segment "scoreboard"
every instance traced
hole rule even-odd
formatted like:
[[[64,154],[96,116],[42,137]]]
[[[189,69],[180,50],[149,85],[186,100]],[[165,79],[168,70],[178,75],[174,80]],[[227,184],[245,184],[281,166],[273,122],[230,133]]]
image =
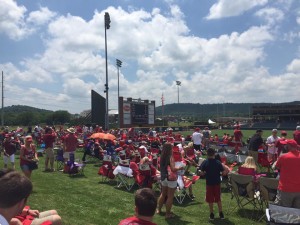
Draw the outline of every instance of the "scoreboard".
[[[132,123],[135,124],[147,124],[148,122],[148,104],[132,104],[131,113]]]
[[[153,101],[137,99],[127,98],[127,100],[124,100],[123,97],[120,97],[119,102],[119,109],[120,120],[120,124],[122,127],[139,126],[147,126],[154,125],[155,117],[155,102]]]

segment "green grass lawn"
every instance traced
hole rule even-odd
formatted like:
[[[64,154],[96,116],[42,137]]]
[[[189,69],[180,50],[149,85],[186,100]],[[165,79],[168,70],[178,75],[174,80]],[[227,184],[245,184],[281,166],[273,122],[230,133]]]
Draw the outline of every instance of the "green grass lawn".
[[[82,225],[87,225],[118,224],[121,219],[134,215],[134,190],[129,192],[124,189],[118,189],[115,182],[110,184],[106,182],[101,182],[101,179],[97,173],[100,165],[94,164],[87,164],[84,170],[84,176],[70,176],[61,172],[55,172],[51,173],[41,172],[44,168],[44,158],[40,157],[39,169],[34,171],[32,175],[32,180],[34,188],[30,197],[28,203],[33,209],[38,209],[41,211],[52,209],[56,209],[63,220],[63,224]],[[172,210],[177,216],[173,219],[166,221],[163,216],[155,215],[154,222],[161,225],[166,224],[178,225],[193,224],[260,224],[255,221],[247,218],[248,211],[232,210],[236,203],[234,199],[231,202],[231,194],[227,192],[222,193],[223,209],[226,219],[221,221],[218,217],[214,222],[209,222],[209,214],[208,207],[204,200],[205,194],[205,180],[200,180],[193,186],[194,194],[197,198],[193,201],[187,200],[181,205],[177,204],[174,198],[174,206]],[[19,160],[17,155],[16,169],[20,172]],[[81,158],[82,152],[78,151],[75,158]],[[0,168],[4,167],[1,159]],[[216,217],[218,211],[215,207]]]

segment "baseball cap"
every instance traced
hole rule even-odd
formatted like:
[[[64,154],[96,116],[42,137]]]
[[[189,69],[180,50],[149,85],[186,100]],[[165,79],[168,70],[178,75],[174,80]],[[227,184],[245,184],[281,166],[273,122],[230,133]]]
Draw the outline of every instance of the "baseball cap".
[[[289,145],[293,147],[296,147],[297,149],[298,145],[297,142],[295,140],[291,139],[287,139],[286,141],[287,145]]]

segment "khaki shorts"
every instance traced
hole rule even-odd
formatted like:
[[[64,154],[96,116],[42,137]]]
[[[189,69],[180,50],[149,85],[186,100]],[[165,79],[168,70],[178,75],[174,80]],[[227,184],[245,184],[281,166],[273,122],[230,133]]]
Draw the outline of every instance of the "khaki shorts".
[[[70,153],[74,154],[76,152],[73,151],[71,152],[64,152],[63,157],[65,159],[69,159],[70,157]]]
[[[45,152],[46,158],[54,158],[54,152],[53,148],[48,148],[44,150],[46,151]]]
[[[296,192],[283,192],[279,190],[278,189],[276,197],[275,204],[277,204],[284,207],[296,208],[300,209],[300,193]]]

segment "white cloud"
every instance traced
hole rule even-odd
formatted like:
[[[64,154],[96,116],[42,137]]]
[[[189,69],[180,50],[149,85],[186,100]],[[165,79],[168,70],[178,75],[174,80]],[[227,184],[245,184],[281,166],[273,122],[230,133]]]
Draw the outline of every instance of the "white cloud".
[[[269,7],[261,9],[255,13],[256,16],[263,19],[267,22],[267,24],[271,26],[277,24],[283,20],[284,19],[284,15],[283,11],[276,8],[270,8]]]
[[[165,104],[177,102],[177,88],[174,80],[179,80],[183,83],[180,89],[180,101],[197,103],[226,102],[288,101],[294,98],[285,90],[290,90],[299,95],[300,86],[295,81],[299,75],[300,60],[294,60],[286,68],[286,72],[273,75],[263,65],[266,55],[265,46],[277,39],[269,26],[251,26],[246,30],[221,35],[210,38],[192,36],[185,20],[185,15],[178,6],[171,6],[169,13],[162,14],[157,8],[147,11],[140,9],[128,11],[121,8],[110,7],[102,11],[95,11],[93,17],[89,20],[71,14],[58,16],[49,15],[42,19],[36,20],[47,24],[47,34],[44,39],[45,49],[37,55],[25,58],[19,63],[6,63],[1,65],[6,72],[6,85],[9,96],[6,100],[13,104],[22,101],[26,104],[44,105],[51,109],[64,109],[74,113],[90,108],[90,90],[93,89],[103,95],[105,78],[104,39],[103,18],[104,12],[109,11],[112,23],[111,28],[107,30],[108,44],[109,104],[110,108],[117,108],[117,71],[115,65],[115,57],[123,61],[120,77],[120,96],[156,100],[156,106],[161,104],[160,95],[164,92]],[[232,1],[241,13],[261,4],[256,1],[248,3],[242,7],[238,1]],[[261,11],[260,15],[271,20],[277,15],[276,10],[271,12]],[[231,7],[225,5],[224,12]],[[29,18],[34,18],[33,13]],[[275,89],[275,93],[269,91]]]
[[[43,25],[50,21],[55,15],[56,17],[56,13],[51,11],[46,7],[41,7],[39,11],[35,11],[31,12],[26,20],[29,23],[31,23],[38,26]]]
[[[252,1],[244,0],[233,0],[235,1],[227,0],[217,0],[219,1],[211,6],[209,14],[206,18],[207,19],[220,19],[226,17],[238,16],[251,9],[258,6],[262,6],[266,4],[267,4],[268,0],[250,0]]]
[[[294,59],[287,67],[287,71],[294,73],[300,74],[300,59]]]
[[[0,33],[4,33],[5,34],[10,38],[16,40],[18,40],[29,34],[32,31],[29,31],[26,27],[24,20],[24,16],[26,11],[27,11],[25,7],[23,6],[18,6],[16,2],[12,0],[3,0],[1,1],[0,14]]]
[[[27,10],[26,7],[17,5],[17,3],[13,0],[2,0],[0,10],[0,33],[7,35],[11,39],[16,40],[20,40],[33,34],[39,26],[43,25],[50,21],[57,14],[51,11],[46,7],[42,7],[37,11],[30,12],[28,16],[26,14]]]

